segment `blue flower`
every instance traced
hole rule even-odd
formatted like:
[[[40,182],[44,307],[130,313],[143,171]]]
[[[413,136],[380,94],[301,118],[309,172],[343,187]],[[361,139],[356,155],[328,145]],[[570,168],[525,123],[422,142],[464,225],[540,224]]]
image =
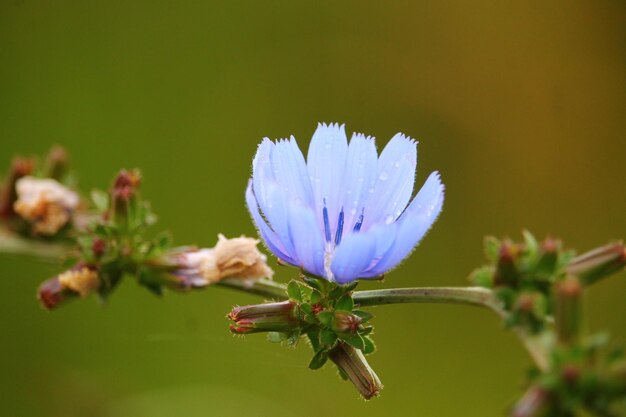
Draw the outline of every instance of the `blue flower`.
[[[413,193],[417,155],[416,142],[400,133],[393,137],[378,158],[374,138],[355,133],[348,144],[344,125],[332,124],[320,124],[314,134],[309,148],[306,162],[294,138],[280,140],[275,143],[265,138],[259,146],[253,162],[253,173],[246,190],[246,202],[253,219],[268,248],[280,259],[315,275],[343,284],[362,278],[375,278],[398,265],[418,244],[441,212],[444,196],[444,188],[436,171],[432,173],[409,205]]]

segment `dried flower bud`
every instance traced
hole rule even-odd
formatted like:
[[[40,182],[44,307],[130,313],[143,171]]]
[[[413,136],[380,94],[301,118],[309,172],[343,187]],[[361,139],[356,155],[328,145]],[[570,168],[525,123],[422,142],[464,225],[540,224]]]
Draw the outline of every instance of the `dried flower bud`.
[[[79,204],[79,195],[52,179],[41,179],[27,176],[19,179],[16,184],[17,200],[14,204],[14,211],[26,220],[33,224],[33,232],[42,235],[53,235],[68,223],[73,212]]]
[[[32,173],[34,167],[34,163],[32,159],[15,158],[12,163],[12,165],[5,182],[0,193],[0,217],[5,218],[9,218],[15,214],[14,208],[14,204],[18,197],[16,187],[16,183],[19,179]]]
[[[63,287],[60,282],[57,276],[45,281],[39,286],[38,293],[38,297],[44,307],[49,310],[57,307],[60,303],[73,296],[75,296],[75,294]]]
[[[183,289],[206,286],[227,278],[234,278],[248,280],[272,277],[273,272],[266,262],[266,256],[259,252],[257,246],[258,240],[242,236],[237,238],[229,239],[220,234],[215,248],[188,251],[174,255],[174,263],[180,267],[174,271],[174,275],[180,278],[179,286]]]
[[[229,326],[232,333],[241,334],[272,331],[279,332],[287,332],[295,330],[300,327],[300,322],[295,314],[295,309],[297,304],[291,301],[286,301],[282,302],[278,302],[236,307],[228,314],[228,318],[235,323]]]
[[[329,357],[337,366],[341,371],[357,388],[364,399],[368,400],[379,394],[383,386],[377,375],[369,365],[361,351],[341,341],[329,352]]]
[[[598,280],[623,269],[626,267],[626,248],[622,242],[617,242],[600,247],[590,251],[577,257],[570,262],[566,268],[567,273],[578,276],[584,284],[588,285]]]
[[[58,276],[58,281],[62,287],[78,294],[82,299],[99,288],[100,282],[98,274],[94,269],[84,266],[65,271]]]
[[[348,312],[344,311],[335,311],[333,318],[331,322],[331,328],[335,333],[342,334],[355,334],[357,331],[362,321],[360,317]]]

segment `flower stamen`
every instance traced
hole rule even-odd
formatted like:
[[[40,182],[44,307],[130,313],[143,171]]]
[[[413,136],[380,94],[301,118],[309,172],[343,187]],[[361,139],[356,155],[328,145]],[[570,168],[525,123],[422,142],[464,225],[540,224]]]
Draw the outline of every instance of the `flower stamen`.
[[[357,220],[357,221],[354,226],[353,231],[356,232],[360,231],[360,229],[363,223],[364,217],[364,208],[363,208],[360,215]]]
[[[326,206],[326,199],[324,199],[323,217],[325,233],[325,238],[327,242],[331,242],[331,233],[330,229],[329,220],[328,210]]]
[[[344,223],[344,213],[343,208],[342,208],[339,214],[338,223],[335,238],[335,246],[339,245],[341,241]]]

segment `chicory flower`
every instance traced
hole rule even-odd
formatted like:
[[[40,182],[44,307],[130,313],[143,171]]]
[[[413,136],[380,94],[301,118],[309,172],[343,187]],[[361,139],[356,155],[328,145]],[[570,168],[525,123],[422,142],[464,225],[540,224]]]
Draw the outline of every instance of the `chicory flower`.
[[[375,278],[398,265],[418,244],[434,222],[442,209],[444,188],[437,172],[433,172],[412,201],[417,157],[416,142],[399,132],[392,138],[379,157],[373,138],[355,133],[348,144],[344,125],[332,124],[320,124],[312,138],[306,161],[294,137],[273,142],[265,138],[259,146],[253,162],[253,173],[246,190],[246,202],[253,219],[268,248],[281,260],[327,280],[344,284],[360,278]]]

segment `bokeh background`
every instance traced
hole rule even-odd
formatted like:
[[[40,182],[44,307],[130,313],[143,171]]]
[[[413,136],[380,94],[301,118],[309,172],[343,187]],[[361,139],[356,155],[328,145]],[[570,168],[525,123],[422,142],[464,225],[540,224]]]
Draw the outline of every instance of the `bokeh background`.
[[[256,145],[262,137],[278,138],[294,134],[305,149],[318,121],[346,122],[348,130],[377,136],[380,149],[397,130],[419,139],[418,183],[434,169],[440,170],[448,191],[443,215],[416,253],[382,283],[366,283],[365,288],[425,285],[466,285],[468,272],[482,263],[482,238],[485,233],[518,238],[524,227],[541,237],[552,233],[582,251],[626,235],[626,164],[626,3],[618,0],[533,1],[305,2],[54,1],[8,0],[0,4],[0,164],[7,166],[13,154],[42,154],[53,144],[63,144],[71,153],[83,189],[106,188],[119,167],[140,167],[144,174],[144,190],[160,217],[160,227],[171,229],[179,244],[213,245],[218,231],[231,236],[255,233],[244,206],[243,193]],[[263,336],[230,337],[224,315],[232,305],[254,302],[254,298],[220,289],[159,299],[127,280],[104,309],[92,298],[47,314],[36,303],[35,290],[40,281],[60,270],[58,265],[0,255],[0,401],[3,416],[123,417],[267,415],[280,416],[361,415],[500,416],[518,395],[530,362],[520,345],[489,312],[464,306],[412,305],[376,308],[376,338],[379,350],[370,360],[386,386],[381,397],[365,404],[350,385],[339,380],[331,367],[313,373],[306,368],[311,353],[305,344],[294,350],[266,343]],[[596,285],[586,296],[589,331],[606,329],[626,343],[626,273]],[[279,268],[276,279],[289,280],[291,271]]]

